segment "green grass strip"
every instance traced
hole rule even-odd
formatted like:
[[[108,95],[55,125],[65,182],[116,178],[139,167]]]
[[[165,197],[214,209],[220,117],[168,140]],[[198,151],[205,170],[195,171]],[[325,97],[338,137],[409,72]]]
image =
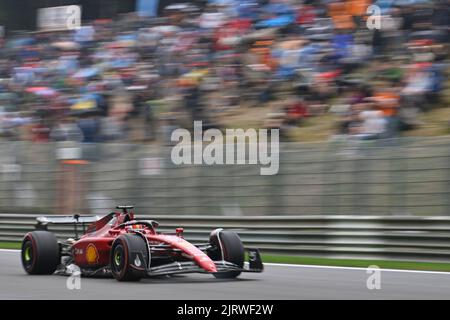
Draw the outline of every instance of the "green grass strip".
[[[4,241],[0,242],[0,249],[20,249],[21,247],[21,243],[19,242],[2,242]]]
[[[352,259],[335,259],[315,257],[292,256],[278,255],[262,254],[262,258],[263,262],[270,263],[295,264],[312,265],[334,266],[351,267],[357,267],[366,268],[372,265],[375,265],[383,269],[421,270],[432,271],[445,271],[450,272],[450,263],[430,262],[402,261],[380,260]]]

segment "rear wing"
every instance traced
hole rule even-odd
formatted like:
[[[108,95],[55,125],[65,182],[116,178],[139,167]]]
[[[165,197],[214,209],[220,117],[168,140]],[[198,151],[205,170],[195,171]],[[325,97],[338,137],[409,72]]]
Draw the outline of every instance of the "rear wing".
[[[50,224],[74,224],[91,223],[95,222],[101,218],[102,217],[91,215],[87,216],[75,215],[71,216],[67,215],[55,215],[53,216],[41,216],[36,218],[38,225],[40,225],[44,226]]]
[[[41,216],[36,218],[37,223],[36,225],[36,229],[47,230],[49,225],[73,225],[74,227],[75,237],[78,238],[78,226],[81,225],[82,227],[83,233],[86,233],[86,224],[90,225],[103,218],[95,215],[90,215],[82,216],[77,214],[75,215],[63,215]]]

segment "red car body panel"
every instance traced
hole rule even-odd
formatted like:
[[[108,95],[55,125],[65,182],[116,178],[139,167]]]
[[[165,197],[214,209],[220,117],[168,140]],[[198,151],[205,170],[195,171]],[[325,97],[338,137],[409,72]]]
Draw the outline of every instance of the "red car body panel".
[[[79,240],[74,243],[72,247],[75,264],[81,267],[96,268],[109,265],[111,248],[114,241],[120,235],[135,231],[137,226],[120,226],[124,221],[124,215],[120,213],[116,213],[113,223],[108,224],[109,220],[105,219],[100,219],[88,228],[88,233],[82,236]],[[154,245],[167,245],[174,249],[179,249],[184,257],[195,262],[200,267],[208,272],[216,272],[217,270],[214,263],[205,253],[195,246],[187,241],[180,235],[159,234],[151,229],[142,227],[139,232],[146,237],[149,244]],[[130,218],[133,219],[133,214]]]

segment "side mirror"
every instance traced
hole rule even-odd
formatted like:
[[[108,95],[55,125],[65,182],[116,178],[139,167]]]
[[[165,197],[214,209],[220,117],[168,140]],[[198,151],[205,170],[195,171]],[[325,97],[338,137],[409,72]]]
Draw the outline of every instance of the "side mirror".
[[[157,228],[159,225],[160,224],[156,221],[152,220],[150,221],[153,228]]]

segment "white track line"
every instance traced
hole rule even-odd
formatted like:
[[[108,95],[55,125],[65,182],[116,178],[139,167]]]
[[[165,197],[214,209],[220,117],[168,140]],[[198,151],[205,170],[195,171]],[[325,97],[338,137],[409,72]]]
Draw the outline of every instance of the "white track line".
[[[264,263],[264,265],[271,266],[287,267],[300,268],[324,269],[348,270],[355,270],[366,271],[370,268],[355,267],[333,266],[310,265],[294,264],[269,263]],[[438,271],[413,270],[390,269],[380,268],[380,271],[387,272],[411,273],[433,274],[446,275],[450,275],[450,272]],[[20,250],[14,249],[0,249],[0,252],[20,252]]]
[[[264,263],[264,265],[272,266],[289,267],[307,268],[326,269],[350,270],[361,270],[366,271],[370,268],[356,267],[333,266],[310,265],[294,264],[269,263]],[[433,274],[450,275],[450,272],[440,271],[413,270],[391,269],[381,268],[378,270],[385,272],[390,272],[413,273],[418,273]],[[369,269],[372,270],[374,269]]]
[[[20,252],[20,250],[16,249],[0,249],[0,252]]]

